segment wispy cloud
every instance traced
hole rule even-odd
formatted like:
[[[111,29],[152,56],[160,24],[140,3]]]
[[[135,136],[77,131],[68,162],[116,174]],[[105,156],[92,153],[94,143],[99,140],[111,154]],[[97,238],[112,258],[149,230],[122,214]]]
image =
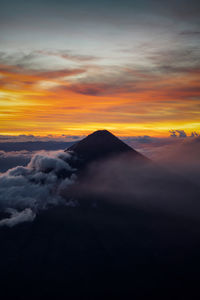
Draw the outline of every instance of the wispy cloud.
[[[180,32],[180,35],[188,35],[191,36],[189,35],[194,36],[199,36],[200,35],[200,31],[197,31],[188,30]]]
[[[116,130],[120,130],[124,124],[131,129],[142,127],[150,133],[148,128],[155,128],[159,133],[172,127],[185,128],[190,125],[195,131],[198,127],[199,83],[200,65],[198,48],[193,46],[180,49],[175,48],[162,50],[152,49],[147,50],[145,45],[144,56],[149,63],[133,63],[130,56],[130,64],[126,63],[115,65],[98,64],[95,57],[80,57],[74,54],[79,64],[62,68],[53,68],[45,69],[41,64],[41,69],[32,68],[32,60],[36,55],[28,55],[24,59],[25,63],[23,67],[23,54],[19,61],[18,54],[9,61],[5,54],[0,54],[0,79],[2,106],[1,113],[5,121],[2,129],[4,133],[7,126],[14,128],[20,133],[25,124],[32,123],[32,128],[37,125],[40,135],[43,124],[47,124],[44,130],[45,134],[51,132],[55,133],[65,132],[66,128],[72,130],[77,130],[77,123],[81,124],[82,128],[97,129],[101,126],[105,127],[109,124]],[[41,50],[37,52],[37,58],[48,54]],[[63,55],[63,51],[53,52],[49,55]],[[18,128],[13,125],[18,123]],[[145,125],[149,122],[148,127]]]
[[[54,51],[50,50],[40,50],[36,52],[45,56],[56,56],[66,60],[72,61],[80,63],[90,62],[94,62],[102,58],[99,57],[90,55],[77,54],[74,54],[72,51],[68,50],[58,50]]]

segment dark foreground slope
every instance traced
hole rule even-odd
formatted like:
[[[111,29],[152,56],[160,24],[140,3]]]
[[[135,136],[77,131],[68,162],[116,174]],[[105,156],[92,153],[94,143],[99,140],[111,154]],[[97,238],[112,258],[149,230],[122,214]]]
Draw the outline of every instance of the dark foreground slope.
[[[1,299],[92,299],[195,299],[199,292],[200,261],[199,254],[200,245],[199,236],[199,223],[191,222],[187,220],[174,218],[169,215],[148,213],[144,211],[122,206],[110,205],[106,204],[103,208],[80,208],[57,207],[41,213],[34,222],[21,224],[13,228],[0,228],[1,245],[0,252],[1,256],[0,265],[1,288],[0,293]]]

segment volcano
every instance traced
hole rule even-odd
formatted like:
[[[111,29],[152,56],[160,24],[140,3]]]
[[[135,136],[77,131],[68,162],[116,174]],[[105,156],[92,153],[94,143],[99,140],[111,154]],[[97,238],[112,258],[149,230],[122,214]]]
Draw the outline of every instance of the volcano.
[[[81,159],[85,162],[87,162],[104,159],[105,158],[126,154],[130,155],[135,158],[145,160],[146,158],[137,151],[133,149],[107,130],[98,130],[89,135],[82,140],[76,143],[64,151],[71,151]]]

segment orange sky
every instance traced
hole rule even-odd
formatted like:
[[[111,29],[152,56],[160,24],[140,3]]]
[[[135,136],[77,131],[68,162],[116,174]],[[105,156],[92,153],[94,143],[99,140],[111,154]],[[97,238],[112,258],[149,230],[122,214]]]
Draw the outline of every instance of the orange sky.
[[[88,70],[83,68],[69,69],[63,69],[52,71],[30,71],[18,66],[0,65],[0,133],[16,135],[29,133],[38,135],[57,134],[86,134],[98,129],[106,128],[119,135],[140,135],[167,136],[170,129],[182,129],[189,132],[200,129],[200,121],[199,106],[197,99],[199,92],[197,85],[199,74],[196,70],[191,70],[183,74],[177,74],[173,76],[137,73],[133,70],[123,69],[123,73],[127,78],[125,82],[115,84],[111,77],[110,82],[102,82],[97,80],[89,82],[74,80],[74,77],[86,74]]]
[[[0,37],[0,134],[9,135],[31,134],[45,136],[49,134],[60,135],[85,135],[97,129],[107,129],[118,135],[123,136],[149,135],[154,136],[169,136],[169,130],[183,130],[188,134],[200,130],[200,56],[199,1],[195,0],[185,1],[173,0],[163,1],[148,0],[90,1],[65,1],[61,0],[53,1],[36,0],[32,1],[17,0],[19,1],[4,1],[0,11],[1,32]]]

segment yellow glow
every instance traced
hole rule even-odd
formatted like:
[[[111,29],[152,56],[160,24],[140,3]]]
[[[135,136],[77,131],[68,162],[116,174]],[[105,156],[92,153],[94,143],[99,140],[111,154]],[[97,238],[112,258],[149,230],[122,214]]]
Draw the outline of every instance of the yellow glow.
[[[195,89],[197,78],[196,73],[185,76],[175,76],[171,78],[162,78],[159,82],[153,81],[138,82],[137,91],[119,90],[115,92],[104,94],[104,87],[97,84],[79,84],[74,89],[69,87],[75,82],[74,77],[79,78],[83,76],[81,71],[74,74],[63,76],[58,72],[48,74],[47,72],[40,74],[34,75],[21,72],[13,72],[8,68],[0,75],[4,83],[0,87],[0,134],[9,134],[13,135],[26,134],[46,135],[51,134],[55,135],[64,134],[84,135],[99,129],[107,129],[118,135],[128,136],[139,135],[168,136],[170,129],[182,129],[189,133],[194,130],[199,132],[200,126],[200,115],[197,98],[199,91]]]

